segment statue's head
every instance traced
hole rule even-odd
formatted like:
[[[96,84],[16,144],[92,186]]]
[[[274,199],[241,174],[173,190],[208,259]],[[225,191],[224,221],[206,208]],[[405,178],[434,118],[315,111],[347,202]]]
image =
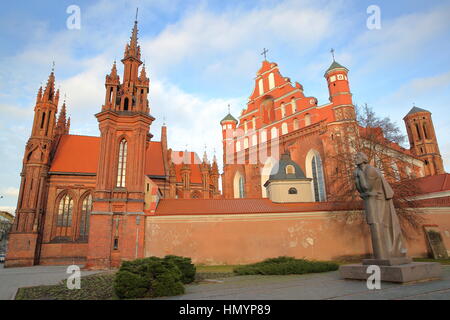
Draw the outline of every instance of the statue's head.
[[[357,152],[355,156],[355,161],[356,165],[359,165],[365,163],[369,163],[368,158],[366,154],[362,152]]]

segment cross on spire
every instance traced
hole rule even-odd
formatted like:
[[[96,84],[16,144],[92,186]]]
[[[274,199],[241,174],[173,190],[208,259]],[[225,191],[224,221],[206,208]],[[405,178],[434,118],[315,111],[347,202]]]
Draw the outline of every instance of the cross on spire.
[[[138,19],[138,8],[136,8],[136,12],[135,21],[139,20]]]
[[[55,62],[53,59],[52,66],[52,72],[54,72],[55,68]]]
[[[331,52],[333,60],[334,62],[335,60],[334,51],[335,53],[335,51],[332,47],[330,51]]]
[[[230,115],[230,104],[228,104],[228,112]]]
[[[266,55],[269,50],[265,48],[263,48],[263,52],[260,54],[264,56],[264,60],[268,60],[267,59]]]

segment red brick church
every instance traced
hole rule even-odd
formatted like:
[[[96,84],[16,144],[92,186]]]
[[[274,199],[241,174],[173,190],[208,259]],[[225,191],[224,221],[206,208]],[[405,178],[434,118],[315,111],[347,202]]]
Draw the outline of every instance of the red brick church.
[[[317,98],[305,96],[302,84],[281,75],[276,63],[264,60],[255,80],[255,87],[238,121],[229,113],[221,122],[224,151],[223,156],[222,193],[219,188],[219,170],[215,156],[210,164],[205,154],[201,160],[193,151],[173,151],[168,147],[166,125],[161,127],[161,141],[153,141],[150,129],[153,119],[148,100],[150,82],[141,59],[137,25],[135,21],[130,41],[126,46],[123,60],[123,76],[120,80],[115,62],[105,81],[105,101],[96,114],[100,132],[100,137],[71,135],[65,101],[59,109],[59,90],[55,90],[55,74],[51,72],[46,87],[38,90],[31,133],[25,149],[16,216],[10,235],[6,266],[28,266],[38,264],[82,264],[89,268],[108,268],[118,266],[120,261],[153,255],[176,254],[190,256],[196,262],[213,264],[240,263],[281,255],[327,259],[333,258],[338,250],[341,255],[366,253],[370,248],[367,237],[361,232],[359,244],[340,232],[341,222],[331,223],[327,214],[333,208],[327,200],[334,191],[328,180],[335,167],[328,155],[339,152],[336,141],[341,135],[361,133],[362,129],[356,122],[347,69],[335,61],[325,73],[330,95],[330,102],[319,106]],[[392,161],[387,169],[395,167],[401,179],[425,178],[422,196],[432,222],[440,227],[446,244],[450,247],[450,219],[441,209],[450,207],[450,178],[444,171],[430,112],[415,107],[404,117],[412,149],[408,150],[391,143]],[[426,251],[423,235],[419,235],[416,242],[411,244],[412,251],[422,255]],[[274,166],[281,166],[286,173],[274,174]],[[284,187],[289,189],[289,199],[284,201]],[[319,236],[324,228],[329,228],[328,234]],[[309,192],[310,198],[301,198]]]

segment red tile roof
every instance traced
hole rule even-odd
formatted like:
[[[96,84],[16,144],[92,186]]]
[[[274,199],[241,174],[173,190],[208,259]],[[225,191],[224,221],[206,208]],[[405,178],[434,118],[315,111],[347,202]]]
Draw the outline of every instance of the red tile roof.
[[[69,135],[63,135],[60,141],[51,166],[49,171],[53,173],[59,172],[70,173],[89,173],[94,174],[97,172],[98,162],[98,158],[100,147],[100,138],[91,136]],[[161,176],[165,175],[161,142],[155,142],[150,142],[146,155],[146,162],[144,174],[148,175],[154,175]]]
[[[84,173],[96,173],[98,164],[98,157],[100,146],[100,138],[98,137],[73,135],[63,135],[60,140],[54,159],[50,168],[50,172]]]
[[[144,171],[146,175],[159,176],[164,176],[165,174],[163,159],[162,145],[160,141],[156,142],[150,142],[147,149],[146,158],[145,171]]]
[[[318,211],[347,209],[346,203],[315,202],[303,203],[275,203],[266,198],[260,198],[258,199],[161,199],[155,212],[156,216],[175,215],[195,215],[218,214],[245,214],[268,213],[299,212]]]
[[[423,177],[411,181],[417,185],[421,192],[421,194],[448,191],[450,190],[450,174],[446,173],[432,176]]]

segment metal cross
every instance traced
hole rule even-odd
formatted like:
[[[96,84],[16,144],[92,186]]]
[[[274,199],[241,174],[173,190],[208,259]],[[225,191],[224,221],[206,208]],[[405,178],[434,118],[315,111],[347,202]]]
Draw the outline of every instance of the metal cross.
[[[263,53],[262,51],[261,55],[264,55],[264,60],[268,60],[266,59],[266,55],[269,50],[265,48],[263,48]]]
[[[332,47],[330,51],[331,52],[333,59],[334,62],[335,60],[334,51],[335,53],[335,51]]]
[[[228,104],[228,113],[230,113],[230,104]]]
[[[53,61],[52,66],[52,72],[54,72],[55,66],[55,61]]]
[[[136,14],[135,21],[137,21],[138,17],[138,7],[136,10]]]

